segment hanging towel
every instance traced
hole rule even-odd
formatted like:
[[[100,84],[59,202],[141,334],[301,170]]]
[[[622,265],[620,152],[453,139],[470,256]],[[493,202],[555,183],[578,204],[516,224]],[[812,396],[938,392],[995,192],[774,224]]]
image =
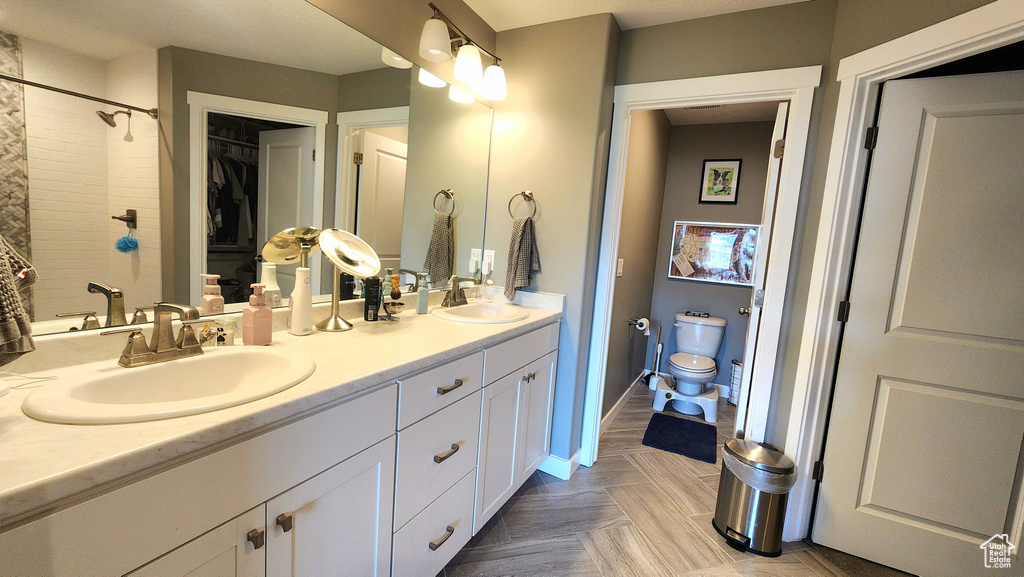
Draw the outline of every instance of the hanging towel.
[[[436,213],[431,237],[423,267],[434,283],[445,282],[452,276],[454,261],[454,236],[453,221],[451,213]]]
[[[21,303],[19,291],[33,284],[37,278],[37,274],[31,264],[18,253],[0,236],[0,366],[6,365],[26,353],[35,350],[30,328],[30,320]]]
[[[514,217],[507,266],[505,296],[510,301],[514,300],[517,289],[529,286],[534,274],[541,271],[539,254],[535,241],[533,220],[529,217]]]

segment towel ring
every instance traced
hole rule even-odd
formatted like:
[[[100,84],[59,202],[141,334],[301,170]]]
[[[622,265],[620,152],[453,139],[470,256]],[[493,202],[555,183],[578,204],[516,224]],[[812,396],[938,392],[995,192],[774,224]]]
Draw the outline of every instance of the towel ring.
[[[445,214],[452,215],[455,209],[454,194],[451,189],[445,189],[438,192],[432,200],[432,204],[436,214]],[[451,211],[444,213],[439,209],[436,201],[438,197],[443,195],[447,199],[453,201],[453,206]],[[440,207],[443,208],[444,200],[442,200]]]
[[[531,203],[533,209],[530,217],[531,219],[535,217],[537,210],[537,204],[534,198],[532,191],[526,190],[513,195],[510,199],[508,205],[508,210],[510,217],[515,218],[515,216],[511,210],[512,204],[516,197],[521,196],[527,201]]]

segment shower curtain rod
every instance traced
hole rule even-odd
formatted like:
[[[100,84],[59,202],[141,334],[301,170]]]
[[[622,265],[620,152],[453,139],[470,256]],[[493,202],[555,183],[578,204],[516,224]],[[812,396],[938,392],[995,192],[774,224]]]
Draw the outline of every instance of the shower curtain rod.
[[[52,91],[89,100],[109,105],[128,109],[148,114],[152,119],[158,119],[158,108],[146,109],[92,96],[64,89],[43,84],[4,74],[0,74],[0,80],[6,80],[34,87]]]

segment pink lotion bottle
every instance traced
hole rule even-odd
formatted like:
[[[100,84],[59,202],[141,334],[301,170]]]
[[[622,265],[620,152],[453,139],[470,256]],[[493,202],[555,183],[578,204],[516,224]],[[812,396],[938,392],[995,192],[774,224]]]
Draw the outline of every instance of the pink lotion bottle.
[[[244,345],[263,346],[271,344],[272,340],[273,318],[273,312],[266,304],[266,297],[263,293],[264,285],[260,283],[255,283],[251,285],[253,293],[250,297],[248,306],[243,309],[243,316],[242,339]]]

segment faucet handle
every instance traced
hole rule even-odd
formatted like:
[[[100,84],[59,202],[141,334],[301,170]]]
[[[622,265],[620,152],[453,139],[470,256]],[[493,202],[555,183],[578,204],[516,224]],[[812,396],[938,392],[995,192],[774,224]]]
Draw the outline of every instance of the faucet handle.
[[[130,328],[128,329],[120,329],[100,332],[100,335],[104,336],[118,334],[130,333],[127,345],[122,352],[119,362],[120,365],[126,367],[134,366],[133,361],[152,352],[147,344],[144,334],[139,328]]]
[[[202,321],[190,321],[185,323],[184,323],[177,337],[176,342],[177,348],[182,350],[194,348],[201,348],[201,345],[191,325]]]
[[[145,311],[150,310],[154,310],[155,306],[143,306],[141,307],[136,307],[135,312],[132,319],[131,324],[142,324],[150,322],[147,315]]]
[[[100,324],[95,311],[85,311],[87,312],[61,313],[55,315],[56,318],[67,318],[83,316],[84,317],[81,329],[72,326],[71,330],[87,330],[100,328]]]

